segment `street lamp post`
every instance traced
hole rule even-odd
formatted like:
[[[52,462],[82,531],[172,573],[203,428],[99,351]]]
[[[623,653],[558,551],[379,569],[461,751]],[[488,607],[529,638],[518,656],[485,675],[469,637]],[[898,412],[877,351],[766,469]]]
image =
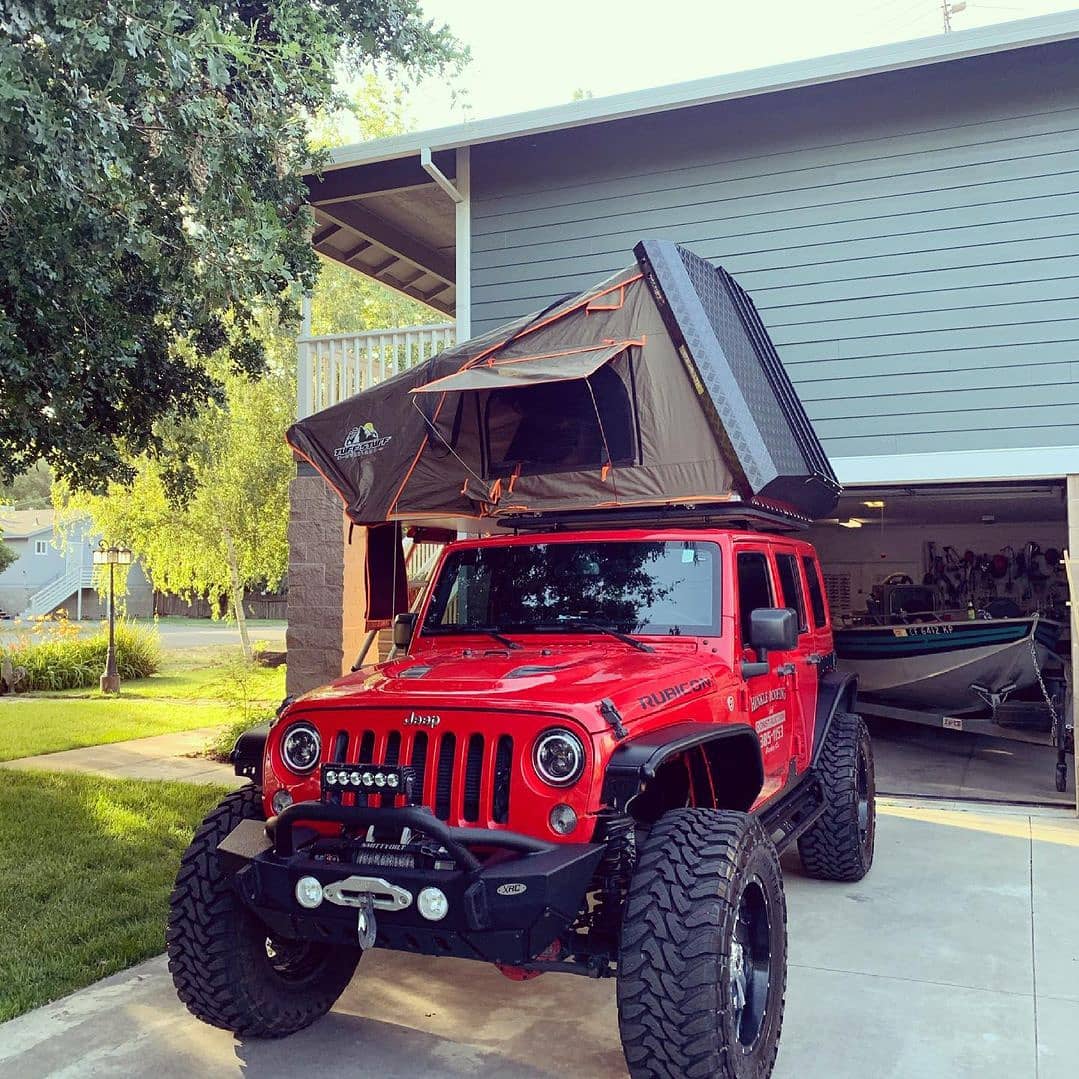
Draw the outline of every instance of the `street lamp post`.
[[[109,565],[109,636],[105,670],[100,679],[100,688],[102,693],[118,693],[120,688],[120,679],[116,662],[115,639],[115,589],[114,574],[116,565],[130,565],[132,561],[132,551],[124,546],[107,546],[102,539],[93,553],[93,561],[95,565]]]

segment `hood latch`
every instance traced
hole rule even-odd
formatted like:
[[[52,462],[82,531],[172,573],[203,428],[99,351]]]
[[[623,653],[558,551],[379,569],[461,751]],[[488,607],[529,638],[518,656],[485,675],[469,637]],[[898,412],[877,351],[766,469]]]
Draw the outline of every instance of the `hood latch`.
[[[618,739],[626,738],[628,733],[624,725],[622,715],[609,698],[605,698],[600,702],[599,707],[600,714],[610,727]]]

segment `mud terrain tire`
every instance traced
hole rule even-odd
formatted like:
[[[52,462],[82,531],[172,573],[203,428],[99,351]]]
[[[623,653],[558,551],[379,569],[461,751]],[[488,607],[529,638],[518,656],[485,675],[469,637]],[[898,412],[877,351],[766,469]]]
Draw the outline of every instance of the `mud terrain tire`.
[[[872,866],[875,838],[875,785],[872,747],[867,727],[859,715],[837,712],[828,731],[818,764],[819,773],[824,784],[827,807],[823,815],[799,840],[798,848],[804,870],[811,878],[850,882],[861,880]]]
[[[264,819],[260,790],[249,785],[228,794],[203,821],[183,857],[170,900],[170,912],[166,936],[169,967],[179,998],[198,1019],[244,1036],[281,1037],[304,1028],[326,1013],[351,981],[360,951],[287,941],[271,941],[263,924],[243,905],[228,875],[220,868],[216,846],[243,819]]]
[[[756,819],[741,812],[678,808],[663,815],[645,840],[630,886],[624,919],[617,984],[619,1028],[631,1077],[763,1079],[771,1074],[778,1048],[786,981],[786,909],[778,853]]]

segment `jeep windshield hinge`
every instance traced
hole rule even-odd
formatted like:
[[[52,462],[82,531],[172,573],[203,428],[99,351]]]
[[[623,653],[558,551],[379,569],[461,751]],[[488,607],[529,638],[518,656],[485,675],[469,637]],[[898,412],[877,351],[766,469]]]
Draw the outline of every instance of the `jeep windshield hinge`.
[[[601,715],[611,728],[617,738],[622,739],[626,737],[628,733],[624,725],[622,715],[610,699],[603,699],[598,707]]]

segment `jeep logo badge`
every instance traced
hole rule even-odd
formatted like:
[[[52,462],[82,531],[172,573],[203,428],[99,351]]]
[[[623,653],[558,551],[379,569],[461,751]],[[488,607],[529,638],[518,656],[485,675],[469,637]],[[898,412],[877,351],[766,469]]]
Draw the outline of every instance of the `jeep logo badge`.
[[[441,722],[441,716],[436,714],[421,715],[413,711],[404,721],[404,726],[416,726],[432,728],[437,727]]]
[[[498,895],[507,896],[514,896],[522,894],[527,890],[527,885],[523,883],[508,883],[499,886],[496,890]]]

